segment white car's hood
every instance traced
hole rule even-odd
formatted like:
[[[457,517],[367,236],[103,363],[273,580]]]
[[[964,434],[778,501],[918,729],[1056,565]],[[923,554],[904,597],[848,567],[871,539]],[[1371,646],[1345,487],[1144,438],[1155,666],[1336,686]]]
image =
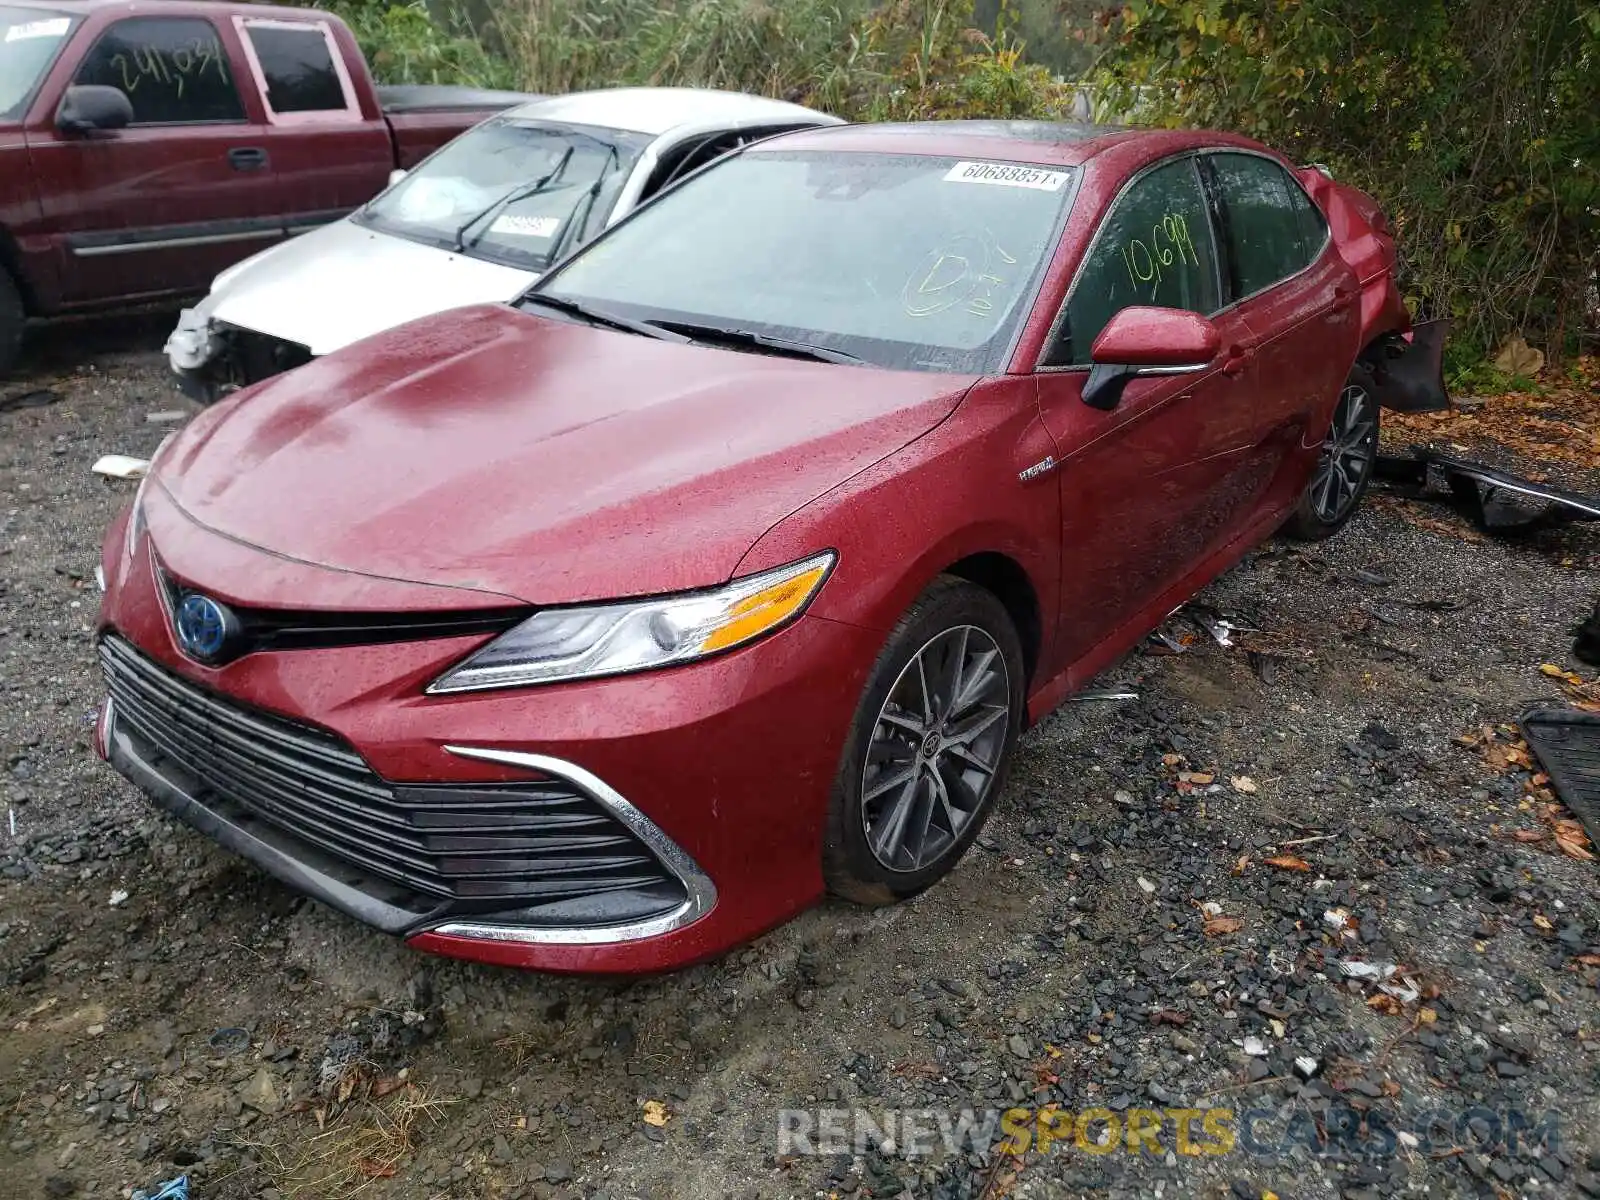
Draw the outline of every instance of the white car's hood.
[[[301,344],[319,356],[399,324],[456,307],[510,300],[539,278],[536,273],[496,264],[373,230],[345,218],[268,250],[224,274],[209,296],[197,306],[198,313],[228,324]]]

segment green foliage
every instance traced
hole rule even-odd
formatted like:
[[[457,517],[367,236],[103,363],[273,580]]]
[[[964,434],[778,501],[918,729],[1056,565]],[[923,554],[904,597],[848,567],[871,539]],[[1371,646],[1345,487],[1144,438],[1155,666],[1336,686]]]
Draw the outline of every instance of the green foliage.
[[[1368,190],[1386,207],[1400,234],[1406,285],[1413,301],[1456,321],[1456,339],[1476,359],[1518,329],[1558,353],[1581,333],[1600,249],[1600,5],[1590,0],[1407,0],[1328,0],[1314,5],[1280,0],[1128,0],[1125,7],[1101,16],[1096,81],[1113,109],[1136,109],[1162,123],[1237,129],[1312,161],[1327,162],[1338,176]]]
[[[510,61],[489,51],[477,37],[459,23],[455,29],[434,19],[423,0],[389,4],[378,0],[334,0],[314,6],[340,15],[352,29],[378,81],[395,84],[455,84],[478,87],[511,87],[517,75]]]

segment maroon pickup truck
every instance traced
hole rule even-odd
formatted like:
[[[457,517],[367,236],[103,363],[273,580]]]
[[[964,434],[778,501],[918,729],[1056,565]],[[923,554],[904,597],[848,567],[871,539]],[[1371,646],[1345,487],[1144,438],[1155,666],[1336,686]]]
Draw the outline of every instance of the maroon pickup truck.
[[[484,117],[530,98],[522,94],[441,87],[376,88],[352,33],[336,16],[307,9],[164,0],[0,0],[0,376],[14,363],[26,319],[202,291],[220,270],[278,240],[344,215],[382,190],[392,170],[409,166]]]

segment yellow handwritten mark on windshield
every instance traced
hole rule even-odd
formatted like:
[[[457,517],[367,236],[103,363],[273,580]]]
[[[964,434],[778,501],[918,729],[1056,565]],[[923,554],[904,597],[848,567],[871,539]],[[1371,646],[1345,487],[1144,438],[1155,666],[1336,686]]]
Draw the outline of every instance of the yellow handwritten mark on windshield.
[[[914,289],[907,288],[905,310],[909,316],[920,317],[936,314],[958,304],[967,293],[955,290],[968,279],[971,264],[965,256],[939,252],[930,268]],[[919,301],[913,297],[927,298]]]
[[[1184,216],[1178,213],[1167,213],[1152,229],[1149,241],[1139,238],[1130,239],[1121,251],[1130,280],[1137,291],[1140,284],[1151,284],[1150,295],[1154,298],[1161,283],[1174,265],[1180,268],[1201,264]]]

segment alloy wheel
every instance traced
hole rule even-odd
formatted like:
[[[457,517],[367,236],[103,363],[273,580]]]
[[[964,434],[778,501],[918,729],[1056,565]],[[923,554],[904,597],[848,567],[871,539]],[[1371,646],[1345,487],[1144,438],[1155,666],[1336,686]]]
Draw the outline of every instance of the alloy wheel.
[[[1365,387],[1349,383],[1341,394],[1309,491],[1318,519],[1330,524],[1339,522],[1358,498],[1375,460],[1377,437],[1377,420]]]
[[[963,625],[946,630],[927,641],[899,673],[877,717],[863,767],[861,813],[867,844],[877,862],[890,871],[916,872],[938,861],[958,842],[971,821],[980,814],[997,775],[1011,726],[1011,687],[1005,659],[993,637],[977,626]]]

